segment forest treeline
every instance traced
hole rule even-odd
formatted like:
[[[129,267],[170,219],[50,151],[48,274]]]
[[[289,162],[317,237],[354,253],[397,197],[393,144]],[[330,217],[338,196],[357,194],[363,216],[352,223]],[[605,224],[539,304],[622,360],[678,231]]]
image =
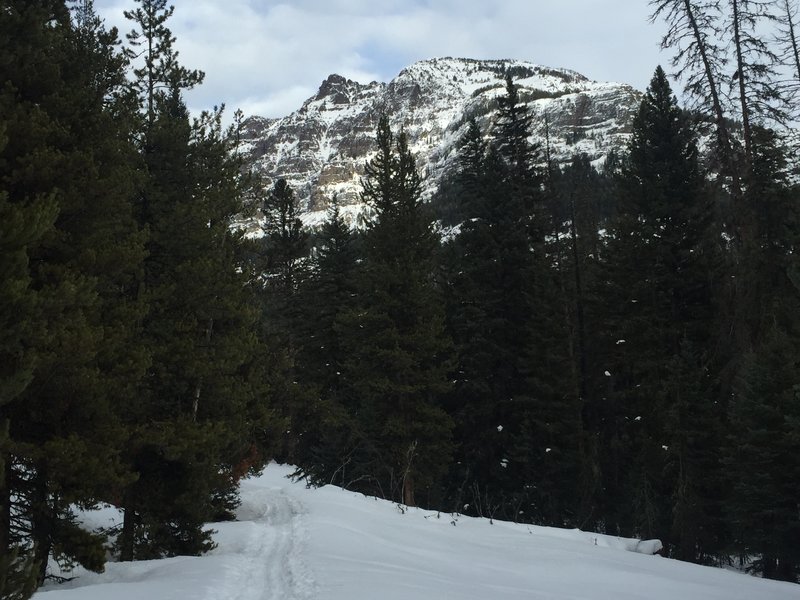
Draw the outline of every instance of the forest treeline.
[[[531,115],[509,73],[494,123],[468,122],[455,167],[429,203],[421,201],[422,182],[404,132],[392,130],[385,115],[376,124],[377,154],[366,166],[361,197],[375,216],[362,231],[349,228],[334,197],[328,219],[318,231],[305,231],[293,189],[281,178],[268,188],[241,163],[237,124],[223,128],[221,109],[191,118],[182,95],[204,78],[179,63],[165,0],[134,0],[125,44],[96,17],[91,1],[1,0],[0,25],[0,592],[3,598],[27,598],[46,579],[51,561],[100,571],[109,556],[125,561],[204,552],[214,545],[205,523],[233,517],[239,480],[275,458],[297,464],[297,476],[435,510],[662,540],[668,556],[710,565],[741,561],[765,576],[796,581],[800,570],[800,269],[796,255],[798,191],[787,137],[799,75],[792,2],[653,2],[693,105],[681,109],[660,66],[642,100],[625,154],[609,156],[600,170],[584,155],[560,167],[530,138]],[[87,533],[75,513],[102,503],[118,506],[125,518],[117,530]],[[265,216],[263,236],[248,238],[234,223],[254,204]],[[754,34],[768,8],[779,24],[774,46]]]

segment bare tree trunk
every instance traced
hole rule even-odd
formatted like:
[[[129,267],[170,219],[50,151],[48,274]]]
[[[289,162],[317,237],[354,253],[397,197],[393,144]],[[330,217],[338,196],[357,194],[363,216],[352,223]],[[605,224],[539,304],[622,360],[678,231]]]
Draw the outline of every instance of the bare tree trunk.
[[[798,42],[795,29],[793,12],[789,0],[784,0],[784,8],[787,31],[791,48],[791,52],[795,70],[795,75],[797,79],[800,83],[800,50],[798,46]]]
[[[414,477],[412,472],[412,468],[416,452],[417,442],[416,440],[410,444],[406,454],[406,462],[401,485],[402,488],[401,493],[403,503],[407,506],[416,506],[415,499],[415,492]]]
[[[9,556],[10,552],[11,503],[10,480],[10,471],[9,458],[5,452],[0,459],[0,556]]]
[[[123,525],[120,537],[120,561],[134,561],[136,511],[133,506],[134,504],[131,492],[126,491],[123,502]]]
[[[718,139],[723,157],[733,182],[733,195],[738,197],[740,193],[740,187],[739,176],[734,159],[733,150],[723,108],[720,99],[718,83],[715,78],[708,52],[690,0],[683,0],[684,9],[700,54],[706,80],[712,102],[712,108],[717,128]]]
[[[192,420],[196,423],[198,414],[203,382],[203,377],[199,376],[196,384],[192,407]],[[213,334],[214,321],[213,317],[210,317],[207,323],[205,339],[206,345],[209,346],[211,342]]]
[[[39,570],[37,579],[40,586],[44,583],[47,571],[49,557],[52,549],[53,519],[52,511],[49,501],[47,487],[46,474],[43,470],[39,470],[32,479],[31,504],[31,539],[34,549],[34,559]]]
[[[733,13],[733,25],[734,43],[738,76],[739,99],[741,108],[741,113],[745,147],[746,168],[748,173],[752,164],[752,134],[750,120],[750,113],[747,99],[745,82],[746,76],[742,47],[741,36],[741,16],[739,6],[739,0],[731,0],[731,5]]]
[[[412,473],[407,473],[403,481],[403,503],[407,506],[416,506],[415,499],[414,479]]]

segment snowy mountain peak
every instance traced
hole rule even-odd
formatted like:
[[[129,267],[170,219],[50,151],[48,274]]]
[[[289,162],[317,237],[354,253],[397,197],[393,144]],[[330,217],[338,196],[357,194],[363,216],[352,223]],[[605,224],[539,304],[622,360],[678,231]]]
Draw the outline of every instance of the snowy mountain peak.
[[[568,69],[547,67],[520,60],[481,60],[445,57],[419,61],[407,67],[388,83],[359,83],[333,73],[321,83],[318,92],[293,113],[281,119],[247,118],[243,134],[250,164],[270,181],[286,177],[305,207],[305,220],[310,226],[323,220],[330,198],[336,193],[348,217],[355,219],[362,211],[358,194],[364,166],[374,151],[375,126],[381,114],[388,114],[394,130],[404,129],[425,180],[425,194],[433,194],[441,177],[452,169],[460,140],[469,118],[474,117],[488,138],[496,120],[497,98],[505,93],[505,73],[509,73],[519,87],[520,98],[530,107],[534,119],[532,141],[549,144],[552,158],[563,163],[583,152],[599,165],[610,151],[624,147],[641,94],[626,84],[596,82]]]
[[[317,95],[311,98],[304,103],[305,107],[315,102],[324,102],[326,106],[332,105],[336,106],[341,105],[346,105],[358,100],[362,95],[373,87],[381,85],[374,82],[368,85],[363,85],[337,74],[330,74],[322,83],[318,91]]]

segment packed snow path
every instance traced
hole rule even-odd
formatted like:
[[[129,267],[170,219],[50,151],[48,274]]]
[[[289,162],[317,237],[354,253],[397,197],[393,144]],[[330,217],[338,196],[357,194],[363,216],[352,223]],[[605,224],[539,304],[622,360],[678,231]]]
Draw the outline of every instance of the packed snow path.
[[[652,544],[572,530],[526,526],[406,508],[329,486],[314,490],[286,479],[292,468],[271,464],[261,476],[243,482],[237,522],[213,524],[218,547],[206,556],[127,563],[110,563],[105,574],[78,573],[75,580],[60,586],[52,584],[34,597],[40,600],[327,600],[800,600],[800,585],[764,580],[733,572],[689,564],[641,553],[652,549]],[[87,521],[102,526],[119,519],[119,514],[109,510],[85,516]]]
[[[310,600],[315,597],[315,584],[304,562],[304,547],[307,536],[304,520],[305,510],[301,501],[290,495],[283,489],[264,486],[251,485],[242,491],[242,503],[237,513],[238,522],[227,527],[223,537],[227,540],[228,549],[221,542],[216,552],[237,554],[241,557],[227,573],[227,585],[223,586],[225,590],[231,590],[229,595],[206,596],[220,600]],[[248,531],[235,532],[238,527]]]
[[[304,562],[305,544],[308,536],[305,521],[306,510],[301,500],[291,493],[291,483],[284,477],[289,471],[281,471],[281,477],[259,478],[246,482],[241,493],[241,502],[235,522],[214,524],[216,548],[205,557],[179,557],[162,560],[127,563],[109,563],[104,574],[82,573],[75,579],[59,586],[50,585],[34,597],[41,600],[199,600],[312,600],[316,598],[315,583]],[[91,524],[103,526],[120,520],[115,511],[107,510],[90,517]]]

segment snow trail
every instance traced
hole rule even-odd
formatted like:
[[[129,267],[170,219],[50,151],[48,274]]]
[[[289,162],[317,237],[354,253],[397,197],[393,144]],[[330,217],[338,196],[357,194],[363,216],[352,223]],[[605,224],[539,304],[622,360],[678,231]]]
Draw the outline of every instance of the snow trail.
[[[194,598],[200,600],[314,600],[317,596],[317,585],[311,571],[305,564],[308,541],[307,508],[296,495],[303,492],[285,479],[286,469],[262,478],[254,478],[245,482],[241,491],[241,504],[236,513],[237,521],[210,524],[217,547],[202,557],[181,556],[167,559],[107,564],[105,573],[99,574],[77,569],[72,580],[59,585],[48,584],[34,596],[34,600],[179,600]],[[122,521],[119,511],[109,508],[94,518],[98,525],[108,526]],[[267,470],[277,469],[271,464]]]
[[[270,464],[261,476],[242,481],[238,521],[211,524],[218,547],[203,557],[183,557],[131,563],[110,563],[104,575],[77,571],[74,580],[62,585],[50,584],[35,596],[35,600],[371,600],[536,600],[553,599],[588,600],[755,600],[800,600],[800,585],[766,580],[649,555],[659,543],[578,531],[501,522],[410,508],[399,510],[396,504],[328,486],[313,490],[288,479],[293,467]],[[94,516],[99,525],[113,515],[105,513]]]
[[[209,600],[312,600],[316,594],[316,583],[304,561],[303,552],[308,535],[304,517],[306,510],[303,504],[284,489],[252,486],[242,492],[242,503],[237,512],[237,523],[231,524],[241,531],[232,536],[225,533],[216,552],[228,553],[234,551],[240,560],[229,562],[224,583],[217,589],[209,589],[205,597]],[[230,545],[225,541],[231,537]]]

